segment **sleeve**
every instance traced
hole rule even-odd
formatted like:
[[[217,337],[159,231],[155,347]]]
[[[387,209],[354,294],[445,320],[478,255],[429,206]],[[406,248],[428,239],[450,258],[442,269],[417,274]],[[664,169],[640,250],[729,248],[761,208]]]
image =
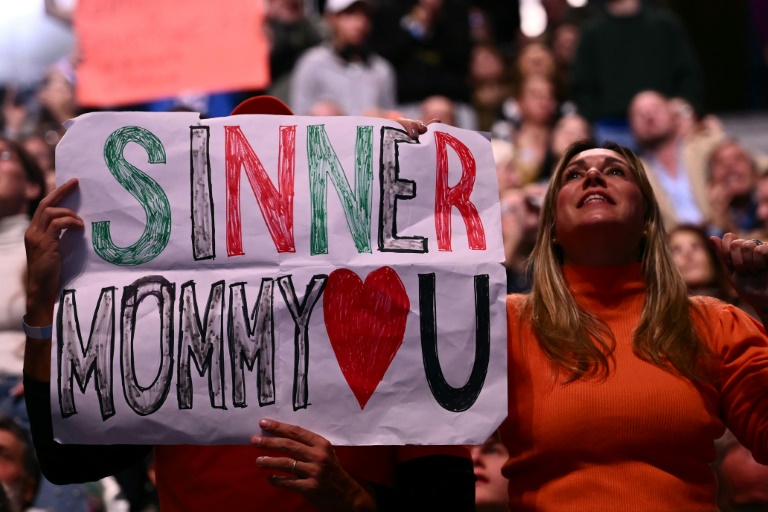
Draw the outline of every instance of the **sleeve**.
[[[317,89],[314,78],[316,74],[316,69],[313,49],[308,50],[299,58],[291,76],[290,83],[290,106],[296,115],[307,115],[317,100],[315,92]]]
[[[744,312],[733,306],[722,305],[714,329],[716,351],[721,360],[721,414],[726,424],[743,445],[752,451],[753,457],[762,464],[768,464],[768,338],[762,325]]]
[[[66,445],[54,441],[50,403],[50,384],[24,376],[25,400],[29,417],[33,442],[42,473],[48,480],[57,485],[95,481],[122,471],[145,458],[151,447],[139,445]]]
[[[380,108],[391,110],[396,108],[397,103],[396,99],[397,89],[397,83],[394,69],[386,60],[382,59],[383,76],[380,103]]]
[[[475,480],[472,462],[467,448],[459,446],[404,446],[396,448],[396,459],[394,487],[389,489],[375,485],[375,492],[378,511],[383,512],[397,511],[416,512],[427,510],[449,510],[458,512],[475,510]]]

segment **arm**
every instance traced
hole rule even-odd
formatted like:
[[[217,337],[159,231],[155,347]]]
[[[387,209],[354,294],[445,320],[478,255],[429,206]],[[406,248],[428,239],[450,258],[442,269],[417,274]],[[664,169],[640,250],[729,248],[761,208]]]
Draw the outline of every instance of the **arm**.
[[[120,471],[145,457],[149,447],[144,446],[118,445],[103,446],[95,445],[62,445],[54,441],[51,417],[50,382],[51,339],[27,339],[24,358],[25,396],[33,440],[42,471],[48,480],[56,484],[91,481],[97,480]],[[54,304],[60,285],[61,261],[59,251],[59,238],[63,229],[82,229],[83,221],[71,210],[59,207],[59,203],[78,186],[74,178],[58,188],[42,201],[31,222],[25,236],[28,270],[26,324],[33,326],[48,326],[52,324]]]

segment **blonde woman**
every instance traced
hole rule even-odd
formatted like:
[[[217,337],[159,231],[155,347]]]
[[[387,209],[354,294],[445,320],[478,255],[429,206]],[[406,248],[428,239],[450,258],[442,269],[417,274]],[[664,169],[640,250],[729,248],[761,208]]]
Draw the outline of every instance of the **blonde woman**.
[[[715,457],[714,443],[727,425],[761,462],[768,463],[768,343],[763,326],[736,308],[708,297],[691,298],[668,250],[659,208],[639,160],[630,150],[613,144],[598,147],[580,142],[568,147],[557,166],[543,205],[540,231],[532,258],[534,287],[529,295],[509,296],[509,416],[500,433],[510,455],[502,471],[509,480],[510,510],[568,511],[717,511],[716,481],[709,464]],[[714,241],[740,295],[760,313],[768,311],[768,246],[727,235]]]

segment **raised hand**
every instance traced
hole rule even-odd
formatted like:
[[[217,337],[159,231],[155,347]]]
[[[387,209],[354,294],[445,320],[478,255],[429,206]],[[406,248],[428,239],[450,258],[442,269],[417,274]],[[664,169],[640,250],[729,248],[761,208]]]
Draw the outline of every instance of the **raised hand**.
[[[25,244],[27,256],[27,322],[31,325],[50,325],[52,317],[54,302],[60,286],[61,274],[60,235],[64,229],[79,229],[84,227],[83,220],[72,210],[58,206],[60,202],[77,188],[79,182],[73,178],[56,189],[41,201],[25,234]]]
[[[742,239],[731,233],[726,233],[721,239],[717,237],[711,237],[712,242],[725,269],[731,283],[739,296],[753,308],[763,320],[768,319],[768,246],[757,239]]]
[[[251,443],[260,448],[281,453],[286,457],[261,456],[256,461],[257,466],[269,470],[277,471],[284,474],[274,474],[269,477],[269,484],[300,494],[312,504],[324,510],[333,511],[375,511],[376,507],[373,499],[367,491],[342,468],[329,441],[321,436],[300,427],[272,420],[263,419],[259,424],[262,430],[274,436],[270,437],[256,435],[251,438]]]

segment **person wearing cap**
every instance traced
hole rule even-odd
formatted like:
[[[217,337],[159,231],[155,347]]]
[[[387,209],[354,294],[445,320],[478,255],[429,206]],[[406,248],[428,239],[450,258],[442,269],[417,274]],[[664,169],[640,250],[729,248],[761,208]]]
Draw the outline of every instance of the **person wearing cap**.
[[[326,43],[307,50],[298,60],[291,79],[290,94],[290,104],[297,115],[308,115],[315,104],[325,101],[332,101],[337,104],[345,115],[362,115],[374,109],[393,110],[396,104],[396,81],[394,69],[386,60],[370,51],[368,43],[371,26],[371,4],[364,0],[327,0],[325,10],[325,16],[330,29],[330,40]]]
[[[24,322],[27,335],[24,366],[26,397],[34,443],[43,474],[55,483],[94,481],[123,470],[142,460],[152,451],[160,508],[164,512],[199,510],[314,511],[375,511],[474,510],[474,476],[468,451],[462,446],[397,446],[334,447],[324,438],[304,428],[264,418],[254,428],[270,435],[254,434],[250,446],[213,446],[61,445],[54,441],[51,421],[50,396],[51,325],[55,300],[60,284],[59,235],[63,229],[82,229],[83,222],[74,211],[58,207],[59,202],[77,188],[77,180],[72,179],[55,190],[41,203],[26,234],[29,298]],[[231,114],[258,114],[291,115],[291,110],[277,98],[264,96],[245,100]],[[400,120],[409,135],[416,138],[427,129],[422,122]]]

